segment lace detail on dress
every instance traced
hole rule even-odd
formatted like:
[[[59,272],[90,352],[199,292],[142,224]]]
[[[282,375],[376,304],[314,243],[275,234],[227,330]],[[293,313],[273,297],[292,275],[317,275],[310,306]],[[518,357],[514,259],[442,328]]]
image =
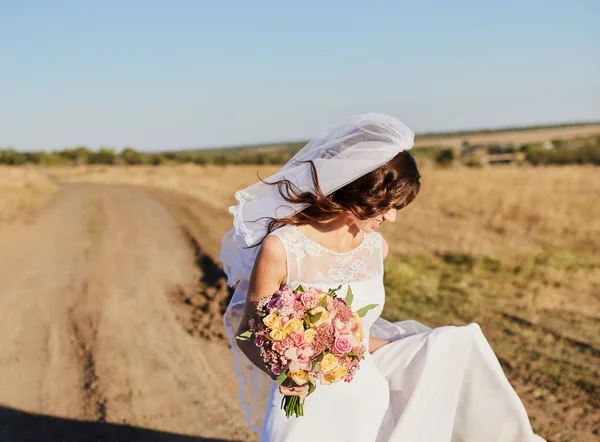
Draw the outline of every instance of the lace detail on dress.
[[[346,265],[331,267],[328,268],[324,275],[323,272],[316,272],[315,279],[320,282],[324,282],[336,284],[345,284],[374,277],[377,273],[373,270],[368,270],[367,265],[363,259],[356,259],[351,261]]]
[[[376,232],[365,234],[362,242],[353,250],[346,252],[337,252],[330,250],[309,238],[295,226],[286,225],[271,233],[278,236],[285,246],[288,263],[288,282],[292,281],[296,282],[301,281],[306,283],[315,282],[320,282],[337,285],[369,279],[384,273],[381,261],[381,235]]]

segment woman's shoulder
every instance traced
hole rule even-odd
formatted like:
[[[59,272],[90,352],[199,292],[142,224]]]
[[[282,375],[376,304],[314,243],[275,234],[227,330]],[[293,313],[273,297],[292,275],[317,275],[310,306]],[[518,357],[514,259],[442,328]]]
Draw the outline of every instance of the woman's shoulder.
[[[377,232],[380,235],[381,239],[382,258],[385,259],[387,256],[389,252],[389,244],[381,234]]]
[[[369,237],[371,242],[376,245],[381,249],[382,253],[382,258],[385,259],[389,251],[389,247],[388,243],[380,232],[375,231],[368,233],[368,237]]]
[[[277,242],[281,243],[283,247],[286,247],[294,238],[296,232],[294,226],[290,225],[284,225],[280,227],[269,233],[265,239],[271,238],[270,242]]]
[[[282,270],[285,266],[286,260],[286,250],[284,245],[280,239],[276,235],[268,234],[264,239],[261,244],[257,254],[255,263],[261,266],[274,267],[279,267],[283,262]]]

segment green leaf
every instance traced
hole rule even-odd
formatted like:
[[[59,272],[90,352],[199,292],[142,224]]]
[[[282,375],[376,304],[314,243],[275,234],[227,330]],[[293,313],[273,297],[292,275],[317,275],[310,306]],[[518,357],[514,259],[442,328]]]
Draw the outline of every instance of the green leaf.
[[[287,378],[287,369],[286,369],[279,375],[276,381],[278,386],[282,386],[281,385]]]
[[[368,311],[378,306],[376,305],[378,304],[370,304],[360,309],[356,312],[360,317],[364,317]]]
[[[354,296],[351,288],[349,284],[348,287],[347,293],[345,299],[347,305],[350,306],[352,304]]]
[[[243,341],[250,340],[252,337],[254,333],[250,330],[248,330],[235,337],[238,339]]]
[[[296,289],[295,291],[298,292],[305,292],[305,290],[302,285],[299,285]]]
[[[321,367],[319,363],[317,362],[316,361],[313,365],[313,370],[316,374],[317,373],[321,371]]]
[[[307,330],[308,329],[310,328],[310,319],[308,314],[305,314],[304,317],[304,322]]]
[[[320,318],[322,316],[322,312],[317,312],[319,313],[311,314],[309,315],[310,321],[311,322],[317,322]]]
[[[315,391],[316,387],[315,383],[310,383],[308,393],[307,395],[309,395]]]
[[[327,298],[328,300],[327,296],[323,296],[323,297],[319,303],[319,306],[324,307],[326,307],[327,303]]]

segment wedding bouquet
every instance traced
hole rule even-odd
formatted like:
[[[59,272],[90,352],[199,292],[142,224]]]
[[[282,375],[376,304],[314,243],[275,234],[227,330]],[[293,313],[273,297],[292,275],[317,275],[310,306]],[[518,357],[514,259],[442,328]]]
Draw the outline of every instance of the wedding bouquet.
[[[308,395],[316,389],[317,384],[326,385],[341,381],[350,382],[358,369],[366,349],[362,342],[364,337],[361,318],[377,304],[370,304],[353,313],[350,307],[354,298],[350,286],[344,300],[336,295],[341,286],[326,292],[314,287],[299,286],[294,290],[286,287],[260,299],[256,307],[256,313],[248,320],[249,330],[236,337],[241,340],[253,339],[268,369],[277,376],[277,384],[281,385],[288,378],[299,386],[309,384]],[[303,401],[297,396],[285,396],[281,404],[288,418],[293,414],[297,417],[304,414]]]

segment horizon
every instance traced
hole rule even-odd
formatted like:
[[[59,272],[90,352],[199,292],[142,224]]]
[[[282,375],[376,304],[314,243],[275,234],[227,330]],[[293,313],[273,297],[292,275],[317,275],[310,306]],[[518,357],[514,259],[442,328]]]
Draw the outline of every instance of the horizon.
[[[79,148],[85,148],[91,151],[97,151],[101,149],[111,149],[117,152],[123,151],[125,149],[132,149],[136,151],[148,153],[186,152],[252,148],[268,147],[289,144],[297,144],[310,142],[310,138],[303,139],[287,139],[259,142],[249,144],[191,147],[176,149],[157,150],[149,151],[128,145],[120,146],[111,146],[104,143],[94,147],[84,143],[53,149],[27,150],[18,149],[13,146],[6,146],[0,145],[0,151],[5,150],[13,150],[17,152],[27,153],[34,152],[47,152],[47,153]],[[456,137],[487,133],[517,132],[543,129],[600,125],[600,119],[596,120],[583,121],[572,121],[552,123],[545,123],[523,126],[486,127],[476,128],[469,128],[446,131],[432,132],[416,132],[414,137]]]
[[[114,0],[96,4],[65,0],[55,5],[36,0],[25,3],[0,4],[0,59],[6,60],[0,74],[0,146],[23,151],[55,151],[71,146],[109,146],[118,149],[128,146],[147,152],[171,151],[280,143],[311,139],[327,127],[358,113],[376,111],[400,118],[418,134],[459,132],[600,121],[600,58],[592,56],[600,47],[600,30],[593,19],[600,13],[600,3],[584,0],[575,5],[565,1],[505,2],[501,5],[480,4],[474,0],[462,0],[451,5],[441,1],[404,5],[376,0],[367,7],[355,1],[319,3],[310,0],[300,5],[261,1],[252,4],[231,0],[207,5],[189,0],[167,3],[156,0],[121,2]]]

